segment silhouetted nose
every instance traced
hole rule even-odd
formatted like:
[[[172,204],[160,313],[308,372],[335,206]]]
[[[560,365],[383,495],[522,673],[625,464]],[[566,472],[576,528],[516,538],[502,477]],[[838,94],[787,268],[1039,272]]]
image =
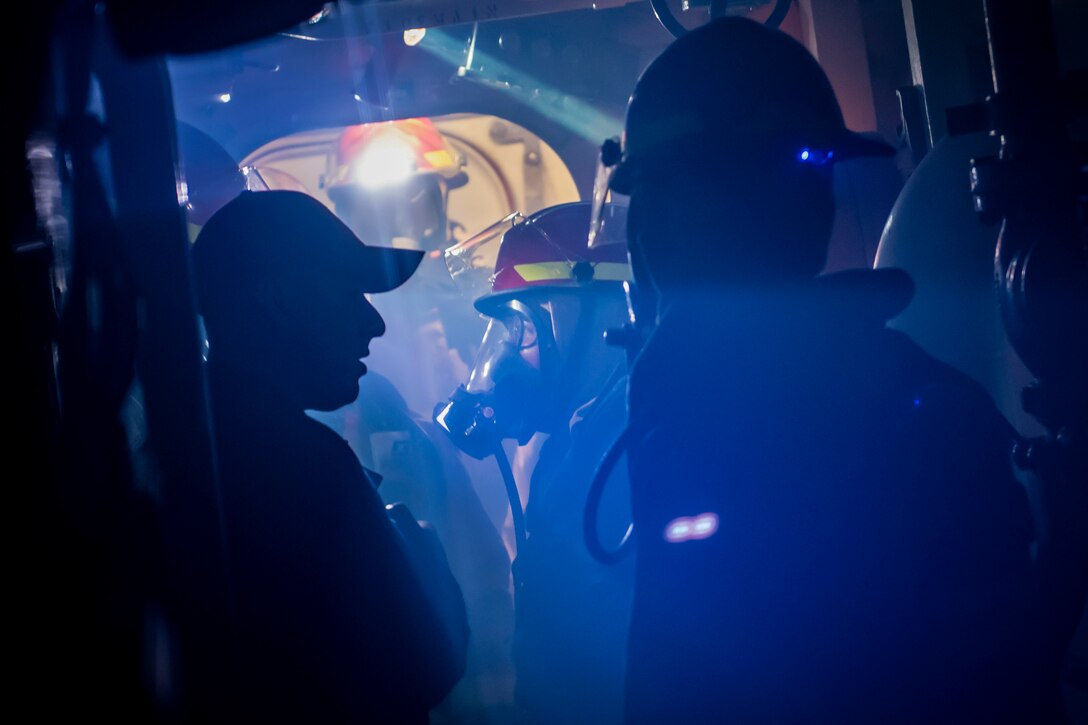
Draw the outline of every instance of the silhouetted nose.
[[[371,339],[382,336],[386,330],[386,326],[382,317],[378,311],[369,301],[364,299],[363,303],[364,309],[363,320],[360,331],[361,336]]]

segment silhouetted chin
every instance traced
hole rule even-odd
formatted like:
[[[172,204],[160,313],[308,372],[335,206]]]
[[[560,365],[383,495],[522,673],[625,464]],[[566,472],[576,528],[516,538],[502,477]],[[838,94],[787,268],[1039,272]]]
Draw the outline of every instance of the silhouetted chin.
[[[350,385],[346,383],[334,389],[329,380],[322,390],[316,391],[311,404],[307,406],[307,409],[324,412],[330,412],[338,409],[355,401],[359,394],[359,382],[357,377]]]

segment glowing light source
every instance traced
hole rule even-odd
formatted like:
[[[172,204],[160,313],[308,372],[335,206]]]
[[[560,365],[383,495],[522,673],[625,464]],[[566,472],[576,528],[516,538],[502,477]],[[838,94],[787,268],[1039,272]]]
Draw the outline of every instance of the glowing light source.
[[[671,543],[679,543],[691,540],[705,539],[713,535],[718,530],[719,518],[715,513],[707,512],[691,517],[679,517],[669,522],[665,527],[664,538]]]
[[[834,155],[832,150],[827,151],[805,147],[800,150],[797,154],[797,161],[818,165],[822,165],[831,161]]]
[[[396,184],[406,180],[416,171],[416,152],[409,142],[394,134],[383,134],[375,138],[373,142],[354,164],[352,178],[356,184],[371,189]]]
[[[687,540],[691,532],[691,525],[688,519],[683,519],[679,520],[675,520],[669,524],[666,530],[666,539],[673,542]]]
[[[411,28],[413,29],[408,29],[403,32],[403,42],[408,46],[413,47],[417,45],[422,41],[426,34],[426,28]]]
[[[231,93],[223,93],[216,96],[216,100],[220,102],[225,104],[230,102],[232,98]]]

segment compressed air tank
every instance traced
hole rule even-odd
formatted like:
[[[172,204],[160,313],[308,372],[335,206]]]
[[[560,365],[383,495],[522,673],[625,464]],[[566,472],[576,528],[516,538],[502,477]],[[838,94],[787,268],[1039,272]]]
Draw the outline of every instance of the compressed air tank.
[[[985,226],[974,210],[970,184],[970,159],[997,153],[998,140],[983,132],[941,138],[919,164],[904,185],[885,224],[877,250],[874,267],[898,267],[910,273],[916,285],[914,300],[890,325],[907,333],[931,354],[961,370],[983,385],[1010,422],[1025,436],[1042,433],[1041,425],[1021,409],[1020,392],[1033,378],[1006,338],[998,304],[994,264],[999,225]]]

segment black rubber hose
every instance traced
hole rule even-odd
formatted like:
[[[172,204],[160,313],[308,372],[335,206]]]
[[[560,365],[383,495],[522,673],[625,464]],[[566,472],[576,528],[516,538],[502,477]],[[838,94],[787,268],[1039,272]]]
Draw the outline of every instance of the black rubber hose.
[[[506,490],[510,506],[516,541],[516,551],[521,549],[522,544],[526,538],[524,514],[519,494],[509,461],[500,442],[496,442],[494,457],[499,468]]]
[[[632,428],[625,428],[603,457],[593,475],[587,495],[583,521],[583,532],[587,549],[594,558],[604,564],[614,564],[619,562],[630,552],[633,541],[633,524],[629,526],[619,545],[614,549],[606,549],[599,540],[597,529],[597,521],[601,499],[606,482],[619,459],[626,451],[628,442],[632,435]]]
[[[778,28],[781,24],[788,13],[793,0],[777,0],[775,8],[767,19],[764,24],[773,28]]]

